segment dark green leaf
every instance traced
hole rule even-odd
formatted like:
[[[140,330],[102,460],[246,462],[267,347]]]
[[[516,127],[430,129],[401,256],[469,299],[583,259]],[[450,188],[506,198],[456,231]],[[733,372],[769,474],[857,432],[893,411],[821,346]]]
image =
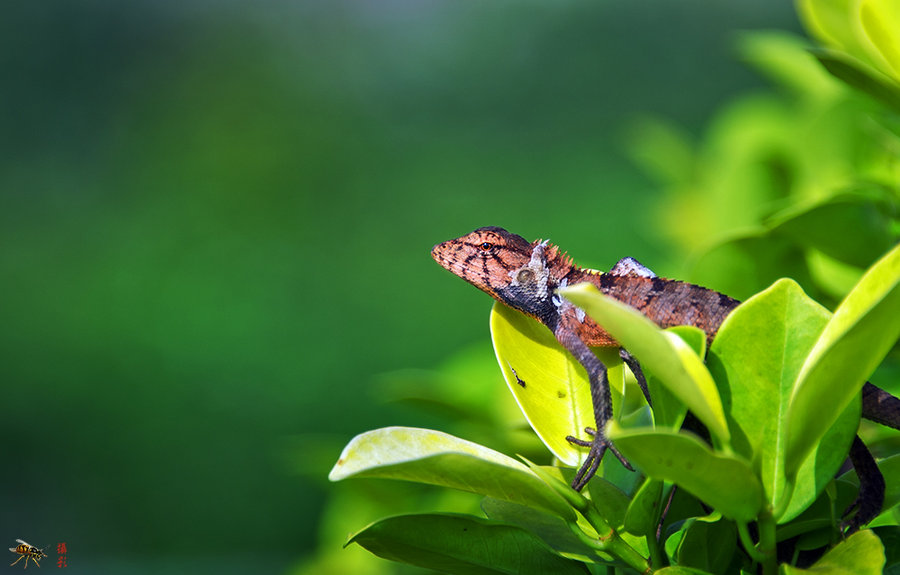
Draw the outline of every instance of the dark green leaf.
[[[559,556],[537,537],[520,528],[470,516],[434,514],[392,517],[376,522],[350,537],[348,543],[356,543],[378,556],[395,561],[461,575],[520,575],[553,573],[577,575],[585,575],[589,573],[585,565]]]
[[[486,496],[481,503],[482,509],[487,517],[497,522],[511,524],[522,528],[538,537],[554,550],[562,556],[582,561],[591,562],[596,562],[599,557],[612,562],[612,557],[587,545],[573,533],[566,521],[557,516],[542,511],[538,509]]]
[[[647,535],[653,533],[654,537],[660,513],[660,507],[664,484],[661,480],[647,478],[632,499],[625,516],[624,525],[625,530],[636,535]]]
[[[688,567],[674,566],[670,566],[654,571],[654,573],[658,575],[715,575],[707,571]]]
[[[723,573],[732,561],[736,547],[737,533],[733,522],[725,520],[718,513],[708,517],[690,518],[683,523],[679,530],[666,540],[666,551],[673,564],[701,569],[715,573]]]
[[[624,524],[626,511],[631,501],[626,494],[615,485],[604,478],[600,477],[596,477],[588,483],[588,488],[593,504],[598,510],[603,518],[612,526],[616,528],[621,528]],[[639,474],[631,473],[632,476]]]
[[[882,542],[884,546],[886,559],[884,573],[900,572],[900,527],[894,526],[875,527],[873,530]]]

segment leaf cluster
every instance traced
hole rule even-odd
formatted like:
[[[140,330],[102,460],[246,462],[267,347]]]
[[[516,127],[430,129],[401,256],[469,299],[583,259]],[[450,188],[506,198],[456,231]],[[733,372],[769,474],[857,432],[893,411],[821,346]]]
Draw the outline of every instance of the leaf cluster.
[[[900,246],[871,268],[832,315],[809,297],[791,280],[782,280],[744,303],[729,316],[703,362],[705,337],[695,329],[660,330],[635,310],[601,294],[588,283],[563,289],[562,293],[608,329],[645,366],[655,405],[646,404],[619,364],[612,368],[617,418],[607,428],[608,435],[642,474],[629,474],[611,457],[583,495],[569,488],[570,467],[580,464],[582,452],[555,435],[589,419],[591,409],[584,370],[562,351],[545,328],[522,315],[497,305],[491,317],[495,349],[509,387],[533,428],[559,462],[555,467],[520,461],[463,439],[432,430],[394,427],[367,432],[349,442],[329,478],[376,477],[421,482],[480,494],[483,516],[451,514],[403,515],[377,521],[349,539],[384,558],[455,573],[503,573],[590,572],[602,566],[629,571],[670,573],[775,572],[780,553],[784,572],[799,572],[815,558],[814,568],[836,565],[867,573],[880,573],[886,562],[881,537],[900,537],[900,528],[890,509],[899,502],[900,493],[889,492],[878,533],[863,531],[841,541],[841,514],[856,492],[849,477],[834,480],[859,424],[861,386],[900,335]],[[678,428],[688,409],[708,428],[711,443]],[[900,456],[879,463],[889,485],[900,484]],[[664,523],[659,522],[674,484],[680,489]]]
[[[861,386],[895,346],[900,328],[900,104],[900,27],[884,25],[900,18],[891,0],[797,0],[798,12],[818,46],[778,32],[745,35],[739,46],[744,57],[783,89],[781,93],[743,98],[719,114],[698,146],[665,123],[647,120],[635,128],[631,154],[669,190],[659,221],[681,248],[695,253],[689,279],[746,301],[728,317],[708,351],[703,333],[686,327],[661,330],[635,312],[585,286],[568,287],[563,294],[597,320],[640,361],[649,380],[652,408],[614,350],[594,350],[608,367],[615,417],[606,432],[640,473],[631,473],[609,457],[583,494],[567,487],[584,454],[564,437],[593,424],[587,375],[541,324],[497,304],[491,313],[491,331],[499,367],[523,416],[552,457],[552,465],[538,465],[533,442],[500,441],[503,451],[529,455],[515,459],[484,446],[433,430],[391,427],[364,433],[348,443],[329,478],[378,477],[437,485],[479,495],[481,512],[408,514],[375,521],[347,540],[393,561],[454,573],[805,573],[900,573],[900,455],[890,442],[876,450],[887,487],[882,514],[865,530],[844,538],[842,514],[857,497],[858,478],[840,469],[859,425]],[[709,434],[704,438],[681,429],[690,412]]]

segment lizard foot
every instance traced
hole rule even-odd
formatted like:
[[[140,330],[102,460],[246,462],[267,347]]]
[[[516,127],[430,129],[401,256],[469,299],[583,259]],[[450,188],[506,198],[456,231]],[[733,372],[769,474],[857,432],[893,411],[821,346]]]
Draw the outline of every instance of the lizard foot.
[[[589,448],[588,456],[576,474],[572,484],[572,488],[579,492],[585,486],[596,473],[600,463],[607,449],[608,449],[616,456],[626,469],[634,471],[633,467],[629,463],[606,437],[592,428],[587,427],[584,431],[593,438],[591,441],[583,440],[570,435],[566,437],[566,440],[575,445]]]

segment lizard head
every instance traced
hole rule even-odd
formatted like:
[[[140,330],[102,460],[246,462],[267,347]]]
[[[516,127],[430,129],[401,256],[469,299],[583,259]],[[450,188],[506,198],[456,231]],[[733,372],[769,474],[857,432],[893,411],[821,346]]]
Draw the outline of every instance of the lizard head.
[[[498,299],[504,299],[502,295],[514,280],[509,273],[529,265],[534,246],[522,237],[498,227],[483,227],[461,237],[438,244],[431,250],[432,257],[444,268]]]

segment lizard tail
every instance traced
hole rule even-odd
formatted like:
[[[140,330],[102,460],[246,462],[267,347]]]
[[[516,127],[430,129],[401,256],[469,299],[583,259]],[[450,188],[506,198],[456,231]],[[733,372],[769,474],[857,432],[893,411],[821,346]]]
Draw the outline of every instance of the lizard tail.
[[[877,423],[897,429],[900,429],[900,399],[881,389],[867,382],[862,389],[862,416]]]

